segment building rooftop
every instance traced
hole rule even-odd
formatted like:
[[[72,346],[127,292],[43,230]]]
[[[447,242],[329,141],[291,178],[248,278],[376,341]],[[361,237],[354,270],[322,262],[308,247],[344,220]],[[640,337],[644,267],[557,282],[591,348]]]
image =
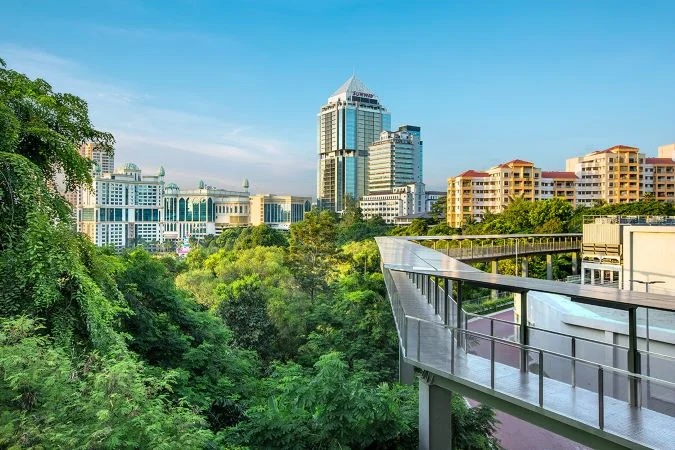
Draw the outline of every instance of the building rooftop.
[[[664,164],[675,165],[675,161],[669,158],[646,158],[645,162],[647,163],[645,164]]]
[[[622,145],[616,145],[607,149],[593,152],[591,154],[608,153],[615,152],[613,151],[620,150],[639,150],[639,148],[635,147],[628,146]]]
[[[459,177],[487,177],[490,175],[486,172],[476,171],[471,169],[463,172],[456,176],[456,178]]]
[[[563,178],[576,179],[578,178],[574,172],[558,171],[542,171],[541,174],[541,178]]]
[[[518,159],[514,159],[514,160],[509,161],[499,165],[496,167],[502,167],[500,168],[508,167],[512,165],[534,165],[534,163],[527,161]]]

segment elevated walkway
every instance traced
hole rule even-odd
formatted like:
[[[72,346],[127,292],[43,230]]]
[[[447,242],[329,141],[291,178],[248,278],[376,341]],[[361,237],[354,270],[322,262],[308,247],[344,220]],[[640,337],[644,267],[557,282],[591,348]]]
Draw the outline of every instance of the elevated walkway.
[[[675,440],[675,384],[641,375],[635,359],[641,357],[636,347],[622,348],[629,360],[628,371],[576,357],[573,343],[571,354],[560,353],[528,345],[528,336],[536,330],[528,330],[526,313],[521,323],[501,323],[502,327],[512,327],[514,331],[493,335],[494,322],[490,321],[490,334],[467,330],[468,316],[461,309],[461,286],[467,282],[516,292],[526,312],[527,291],[533,290],[563,294],[580,301],[631,310],[633,304],[667,310],[673,299],[665,296],[632,293],[610,289],[487,274],[434,250],[398,238],[377,238],[383,262],[383,269],[401,346],[403,364],[409,364],[420,369],[424,383],[459,393],[594,448],[672,448]],[[647,396],[660,398],[646,407],[640,404],[640,399]],[[426,432],[421,422],[421,433],[430,433],[429,427],[433,422],[425,418]],[[420,440],[429,444],[429,437]]]

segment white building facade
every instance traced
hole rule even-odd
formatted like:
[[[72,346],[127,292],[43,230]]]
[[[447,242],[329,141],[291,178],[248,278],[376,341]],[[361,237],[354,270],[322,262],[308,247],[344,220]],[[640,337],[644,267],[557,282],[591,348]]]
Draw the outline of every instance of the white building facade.
[[[91,189],[81,189],[79,201],[73,209],[77,230],[87,235],[98,246],[112,245],[117,248],[131,247],[142,244],[156,245],[163,243],[164,210],[163,206],[164,170],[160,169],[158,175],[142,175],[140,170],[134,163],[129,163],[111,173],[96,173]]]
[[[423,157],[420,127],[408,125],[400,127],[397,131],[382,131],[378,139],[369,146],[368,177],[368,193],[372,194],[377,192],[390,191],[395,187],[416,183],[421,183],[423,179]]]

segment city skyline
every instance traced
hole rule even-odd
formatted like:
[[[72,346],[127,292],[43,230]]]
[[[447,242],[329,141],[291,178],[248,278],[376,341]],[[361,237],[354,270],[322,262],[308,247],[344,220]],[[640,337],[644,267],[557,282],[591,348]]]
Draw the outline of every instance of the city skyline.
[[[534,161],[545,170],[564,170],[565,157],[610,147],[618,143],[638,147],[649,156],[655,155],[657,147],[674,141],[671,107],[675,91],[670,80],[673,69],[674,32],[668,25],[675,16],[672,5],[655,3],[646,8],[621,2],[605,9],[577,4],[558,9],[522,4],[517,7],[494,6],[485,11],[462,5],[431,4],[412,10],[398,3],[319,5],[302,2],[228,5],[226,12],[214,4],[201,6],[211,14],[194,14],[175,4],[145,6],[104,2],[95,13],[73,1],[66,5],[47,5],[29,14],[23,2],[10,2],[3,9],[0,55],[12,69],[49,80],[57,91],[72,92],[88,101],[95,126],[112,132],[117,139],[117,161],[134,162],[150,173],[164,165],[168,180],[190,189],[202,178],[207,184],[236,189],[248,177],[253,192],[286,192],[297,195],[316,195],[316,109],[353,71],[384,100],[395,124],[413,123],[425,129],[425,181],[429,189],[444,189],[446,178],[471,168],[489,167],[514,157]],[[29,26],[39,28],[41,33],[25,33]],[[414,14],[415,20],[405,19],[402,10]],[[354,17],[369,18],[366,26]],[[223,20],[232,15],[243,20]],[[334,27],[339,33],[324,33]]]

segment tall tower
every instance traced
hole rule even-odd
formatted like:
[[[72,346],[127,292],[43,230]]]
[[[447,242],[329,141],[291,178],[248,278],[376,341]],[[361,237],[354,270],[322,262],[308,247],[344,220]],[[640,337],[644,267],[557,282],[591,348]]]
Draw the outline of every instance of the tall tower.
[[[381,131],[391,129],[391,116],[380,103],[378,97],[353,75],[328,99],[328,103],[322,107],[318,115],[317,144],[319,157],[317,179],[317,200],[320,208],[336,211],[343,211],[345,198],[349,196],[357,200],[368,192],[368,147],[379,138]]]

